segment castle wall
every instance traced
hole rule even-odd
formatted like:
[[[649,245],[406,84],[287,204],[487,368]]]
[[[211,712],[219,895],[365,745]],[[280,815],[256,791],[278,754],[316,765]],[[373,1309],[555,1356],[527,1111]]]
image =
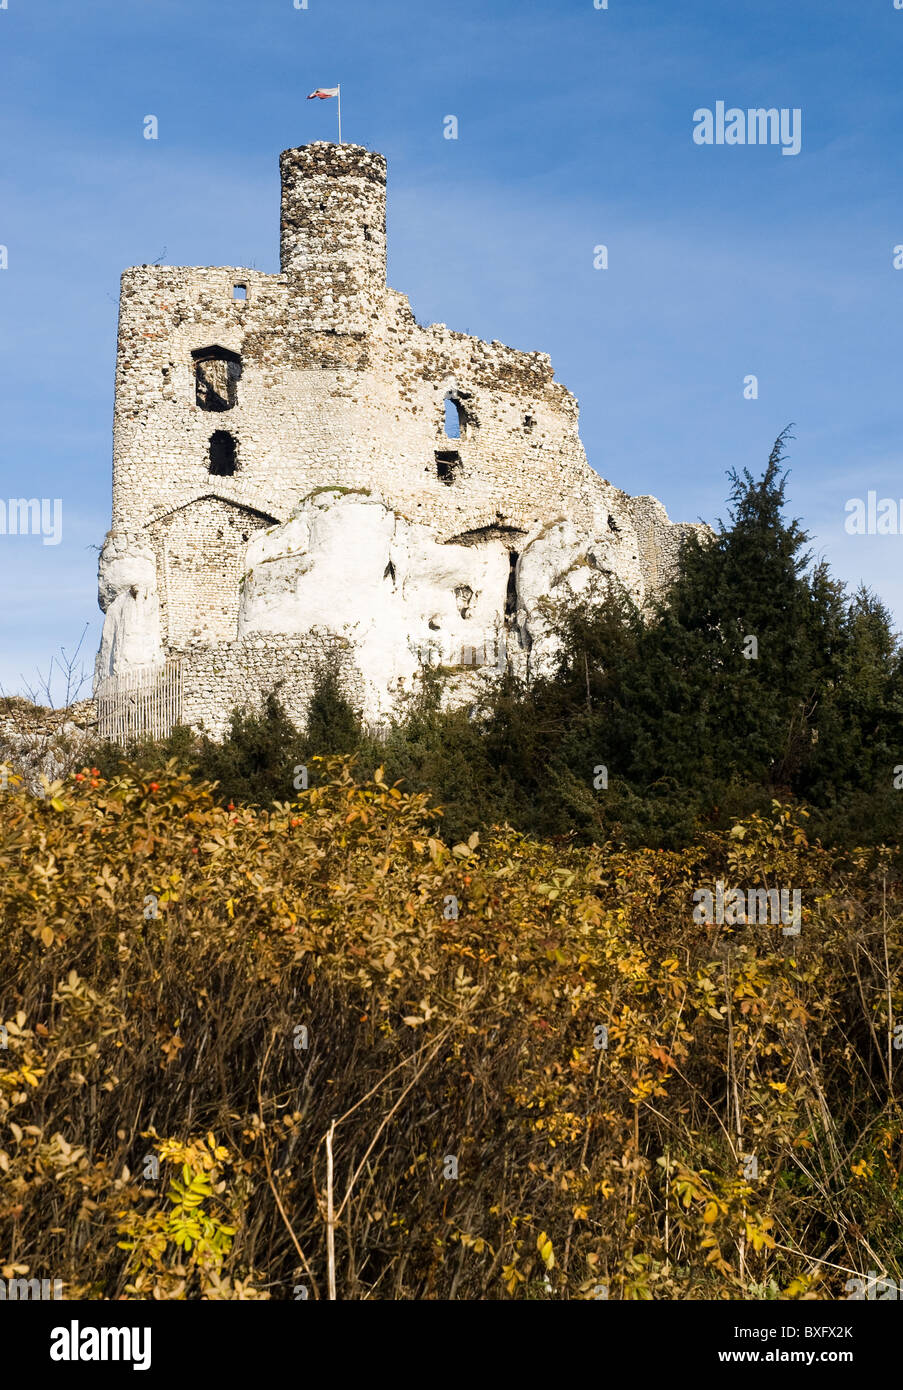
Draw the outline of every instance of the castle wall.
[[[228,731],[231,710],[238,708],[259,711],[267,695],[274,690],[291,719],[303,726],[322,663],[334,664],[348,696],[359,709],[364,705],[362,685],[348,643],[326,632],[316,632],[298,636],[278,635],[254,636],[231,642],[189,645],[175,649],[174,655],[182,658],[183,702],[182,722],[205,731],[213,738],[222,738]]]
[[[447,537],[502,521],[528,529],[566,508],[576,521],[589,521],[596,506],[623,512],[626,498],[591,471],[579,442],[577,402],[553,377],[548,358],[486,343],[440,326],[419,327],[404,297],[388,291],[376,331],[366,339],[338,337],[306,330],[285,279],[240,271],[141,267],[124,275],[114,449],[114,526],[135,529],[209,491],[209,440],[214,431],[226,430],[236,439],[236,475],[215,480],[217,494],[285,520],[310,490],[323,485],[371,488],[412,519],[426,519]],[[203,410],[196,403],[192,352],[214,344],[241,354],[236,406],[222,413]],[[461,439],[445,437],[443,400],[453,390],[463,398],[467,419]],[[457,453],[462,464],[450,486],[439,478],[436,453]],[[247,301],[232,301],[232,283],[247,282]]]
[[[646,595],[651,596],[663,592],[676,572],[681,548],[688,536],[706,529],[697,523],[679,523],[671,522],[662,503],[654,497],[645,495],[629,498],[628,506],[636,535],[639,562],[645,578]]]
[[[317,144],[282,153],[281,271],[273,275],[243,268],[138,266],[122,276],[114,424],[113,530],[101,562],[101,590],[110,612],[100,663],[109,674],[127,665],[123,651],[191,650],[184,700],[208,722],[242,695],[270,684],[281,660],[275,633],[260,647],[237,641],[240,585],[256,533],[285,525],[318,490],[338,487],[379,497],[403,521],[429,528],[437,541],[500,547],[515,573],[523,546],[540,543],[524,572],[534,575],[529,621],[537,625],[542,584],[556,584],[561,564],[588,564],[580,549],[591,539],[600,573],[616,573],[640,602],[668,580],[682,535],[654,499],[631,499],[590,469],[579,437],[577,401],[554,377],[549,358],[416,321],[406,297],[385,287],[385,160],[361,147]],[[141,571],[141,586],[115,580],[130,546],[154,557],[155,584]],[[458,404],[461,437],[446,435],[445,401]],[[355,554],[349,543],[342,583],[354,584]],[[497,621],[503,625],[510,596],[499,585]],[[131,630],[145,610],[147,631],[137,643]],[[306,708],[304,676],[292,698]]]

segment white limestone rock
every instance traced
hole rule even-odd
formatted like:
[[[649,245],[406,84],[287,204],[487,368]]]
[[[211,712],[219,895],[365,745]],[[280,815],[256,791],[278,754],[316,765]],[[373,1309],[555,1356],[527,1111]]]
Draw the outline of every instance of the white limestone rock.
[[[125,532],[110,532],[107,537],[99,559],[98,574],[99,601],[105,617],[95,671],[96,682],[135,668],[155,668],[163,665],[165,657],[161,636],[160,610],[154,553],[149,544],[137,535]]]
[[[324,650],[333,636],[343,640],[359,673],[362,715],[376,724],[399,712],[399,698],[413,692],[424,666],[451,667],[457,676],[446,684],[451,704],[472,697],[472,671],[511,668],[523,675],[550,675],[561,650],[555,632],[555,611],[603,598],[610,581],[618,581],[641,607],[647,594],[631,500],[608,486],[594,509],[591,535],[564,517],[517,537],[487,527],[485,536],[470,535],[469,543],[444,542],[430,526],[404,518],[381,497],[362,490],[318,489],[283,524],[257,531],[248,542],[234,639],[238,645],[271,637],[313,637]],[[160,667],[165,659],[154,552],[144,536],[122,531],[109,534],[99,564],[99,590],[106,615],[97,667],[97,681],[134,669]],[[657,546],[656,569],[672,559],[668,517],[660,506],[644,512],[645,534]],[[519,548],[515,572],[515,613],[510,612],[511,550]]]
[[[345,639],[353,652],[365,686],[365,717],[380,720],[396,709],[398,695],[412,690],[422,665],[502,667],[508,660],[519,670],[534,673],[550,673],[559,650],[553,619],[553,608],[602,596],[610,580],[618,581],[639,605],[644,601],[644,586],[637,555],[637,538],[627,509],[618,507],[616,521],[609,502],[600,510],[598,533],[586,538],[571,521],[561,520],[525,537],[516,567],[517,619],[509,626],[506,615],[510,569],[509,545],[496,535],[474,544],[443,543],[427,526],[407,520],[376,495],[334,489],[321,491],[305,501],[289,522],[257,534],[249,543],[238,622],[238,638],[264,634],[332,633]]]
[[[529,651],[529,670],[532,675],[552,675],[561,645],[554,632],[556,610],[566,610],[581,602],[602,601],[610,581],[619,582],[637,604],[642,604],[644,595],[643,581],[637,564],[633,529],[623,517],[616,531],[607,525],[606,529],[593,537],[581,536],[572,522],[561,520],[546,528],[526,545],[517,565],[518,612],[517,623],[523,644]]]
[[[478,546],[442,543],[425,527],[402,518],[379,497],[330,489],[307,500],[285,524],[257,534],[249,543],[238,621],[238,638],[260,633],[300,634],[321,630],[344,637],[351,645],[364,682],[367,719],[383,719],[395,709],[398,695],[412,689],[421,666],[468,664],[493,660],[503,618],[509,567],[508,550],[497,540]]]

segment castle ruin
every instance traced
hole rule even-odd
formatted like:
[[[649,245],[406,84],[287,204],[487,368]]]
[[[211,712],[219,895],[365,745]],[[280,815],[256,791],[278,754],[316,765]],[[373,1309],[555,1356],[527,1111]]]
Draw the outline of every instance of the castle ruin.
[[[607,576],[615,576],[641,605],[669,579],[687,526],[672,524],[656,498],[631,498],[592,471],[579,438],[577,401],[554,377],[549,358],[416,321],[407,298],[386,285],[386,165],[383,157],[357,145],[314,143],[281,155],[281,271],[276,275],[239,268],[137,266],[122,276],[115,396],[112,523],[99,560],[99,599],[105,618],[94,686],[101,713],[116,710],[116,734],[129,732],[128,704],[157,711],[142,727],[159,734],[177,720],[222,736],[234,706],[254,706],[274,688],[293,717],[303,721],[319,661],[330,654],[350,695],[371,724],[389,717],[428,663],[461,672],[509,665],[528,676],[555,658],[546,601],[571,602]]]

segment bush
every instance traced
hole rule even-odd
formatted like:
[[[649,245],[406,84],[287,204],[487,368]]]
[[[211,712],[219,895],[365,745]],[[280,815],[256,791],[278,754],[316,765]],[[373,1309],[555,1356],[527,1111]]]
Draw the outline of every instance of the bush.
[[[335,667],[320,667],[305,731],[295,730],[273,693],[260,714],[235,711],[228,738],[220,745],[179,732],[163,745],[129,749],[125,762],[107,749],[93,752],[94,763],[107,774],[130,764],[148,772],[174,755],[199,777],[217,781],[222,801],[267,806],[292,794],[294,768],[319,756],[354,753],[367,771],[382,763],[388,779],[442,803],[445,815],[431,830],[454,841],[502,822],[530,835],[585,844],[614,840],[628,847],[686,848],[703,830],[724,829],[753,812],[766,812],[774,798],[810,811],[824,841],[849,847],[900,840],[902,825],[898,767],[903,766],[903,654],[886,608],[864,589],[850,596],[822,565],[812,566],[800,523],[785,517],[784,433],[776,442],[761,479],[731,473],[730,516],[709,538],[688,541],[675,584],[644,614],[614,581],[592,600],[549,615],[559,639],[560,660],[553,676],[523,683],[508,675],[458,710],[443,709],[440,681],[428,671],[418,695],[380,741],[369,736],[342,691]],[[598,787],[595,772],[607,769],[608,787]]]
[[[900,1071],[893,1043],[903,1007],[901,890],[881,852],[837,853],[809,841],[803,817],[778,805],[678,852],[545,843],[502,829],[449,846],[430,832],[440,816],[423,795],[405,795],[381,774],[357,783],[351,762],[316,764],[315,786],[268,809],[229,809],[175,763],[151,780],[133,771],[107,779],[90,768],[34,799],[14,785],[0,796],[0,1012],[8,1042],[0,1072],[0,1249],[16,1274],[62,1277],[68,1298],[292,1298],[301,1284],[316,1298],[441,1299],[582,1298],[715,1298],[842,1296],[847,1269],[903,1274]],[[717,881],[801,890],[802,934],[789,939],[775,926],[703,927],[693,920],[693,892]],[[328,1152],[333,1153],[334,1207],[326,1202]]]

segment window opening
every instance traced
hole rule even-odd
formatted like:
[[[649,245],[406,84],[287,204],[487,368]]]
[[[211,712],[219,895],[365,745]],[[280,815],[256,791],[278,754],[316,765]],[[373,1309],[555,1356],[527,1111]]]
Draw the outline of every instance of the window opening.
[[[211,435],[209,443],[209,474],[216,476],[233,476],[236,471],[236,443],[232,434],[227,431],[218,430]]]
[[[519,557],[519,553],[515,551],[509,551],[509,571],[507,583],[504,614],[506,626],[512,626],[516,618],[518,603],[516,568]]]
[[[218,412],[229,410],[236,404],[237,383],[242,373],[241,360],[239,354],[221,347],[214,346],[192,351],[195,368],[196,404],[203,410]]]
[[[446,396],[444,404],[444,429],[446,437],[450,439],[460,439],[462,434],[463,413],[459,404],[450,396]]]
[[[435,456],[437,476],[445,485],[451,486],[460,477],[462,465],[460,455],[454,451],[437,451]]]

